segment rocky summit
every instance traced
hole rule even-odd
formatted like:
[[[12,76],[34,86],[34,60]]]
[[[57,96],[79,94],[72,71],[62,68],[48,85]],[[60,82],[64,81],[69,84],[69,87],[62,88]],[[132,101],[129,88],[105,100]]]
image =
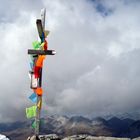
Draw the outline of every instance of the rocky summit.
[[[82,135],[76,135],[70,136],[63,138],[60,137],[55,134],[51,134],[47,135],[41,135],[39,136],[40,140],[140,140],[140,137],[135,138],[133,139],[127,138],[123,138],[109,137],[100,136],[98,137],[84,134]],[[35,137],[34,136],[33,136],[28,140],[37,140],[33,138]]]

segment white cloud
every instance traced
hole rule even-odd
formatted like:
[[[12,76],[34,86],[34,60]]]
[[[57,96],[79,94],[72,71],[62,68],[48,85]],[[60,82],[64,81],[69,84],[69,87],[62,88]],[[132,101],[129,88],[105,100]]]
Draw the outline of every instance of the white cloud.
[[[46,27],[51,31],[48,39],[49,43],[49,48],[57,50],[57,54],[54,56],[48,56],[45,62],[43,74],[44,102],[45,100],[44,108],[48,113],[57,114],[72,114],[95,115],[107,113],[107,112],[114,113],[126,111],[136,110],[140,107],[139,100],[139,85],[140,81],[139,76],[139,53],[140,36],[139,29],[139,12],[140,7],[139,3],[128,3],[116,0],[115,2],[104,0],[99,2],[107,8],[112,9],[112,13],[107,16],[103,16],[95,7],[99,3],[85,0],[71,2],[70,0],[64,1],[57,0],[51,1],[47,0],[43,0],[35,12],[36,3],[34,6],[30,5],[27,8],[19,9],[18,10],[20,16],[16,17],[12,22],[0,22],[0,36],[1,40],[0,44],[1,48],[0,56],[1,66],[0,72],[1,80],[1,92],[0,97],[2,101],[0,104],[1,118],[5,118],[5,121],[15,119],[24,119],[24,107],[31,105],[27,98],[32,92],[29,88],[28,73],[28,67],[29,58],[27,55],[27,49],[31,47],[31,42],[37,39],[37,32],[35,22],[37,15],[40,11],[42,4],[47,10],[47,18]],[[28,4],[28,2],[23,4],[24,5]]]

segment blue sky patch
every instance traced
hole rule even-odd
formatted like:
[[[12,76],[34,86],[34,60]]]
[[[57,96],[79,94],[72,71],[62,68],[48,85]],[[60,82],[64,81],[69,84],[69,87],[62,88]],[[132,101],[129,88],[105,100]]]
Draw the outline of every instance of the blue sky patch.
[[[113,9],[109,8],[104,5],[103,5],[102,1],[98,0],[91,0],[89,1],[93,2],[94,6],[95,9],[96,7],[96,10],[100,15],[104,17],[108,16],[113,13]]]

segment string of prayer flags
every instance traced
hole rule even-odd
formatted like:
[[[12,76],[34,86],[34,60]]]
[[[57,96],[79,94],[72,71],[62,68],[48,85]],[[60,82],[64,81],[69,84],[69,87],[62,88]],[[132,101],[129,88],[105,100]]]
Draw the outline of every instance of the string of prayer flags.
[[[31,106],[33,107],[26,108],[26,116],[27,118],[31,118],[36,116],[36,111],[37,107],[35,106]]]
[[[37,97],[36,93],[34,93],[30,96],[29,95],[29,99],[34,103],[37,103]]]

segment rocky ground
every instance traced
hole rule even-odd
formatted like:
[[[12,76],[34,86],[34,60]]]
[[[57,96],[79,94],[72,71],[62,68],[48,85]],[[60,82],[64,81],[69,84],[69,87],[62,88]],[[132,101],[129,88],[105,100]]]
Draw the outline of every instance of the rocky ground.
[[[55,134],[51,134],[49,135],[40,135],[40,140],[140,140],[140,137],[134,138],[135,139],[125,138],[121,138],[111,137],[107,137],[101,136],[97,137],[89,135],[76,135],[70,136],[63,138],[61,138]],[[34,136],[30,139],[26,139],[29,140],[35,140],[34,137]]]

